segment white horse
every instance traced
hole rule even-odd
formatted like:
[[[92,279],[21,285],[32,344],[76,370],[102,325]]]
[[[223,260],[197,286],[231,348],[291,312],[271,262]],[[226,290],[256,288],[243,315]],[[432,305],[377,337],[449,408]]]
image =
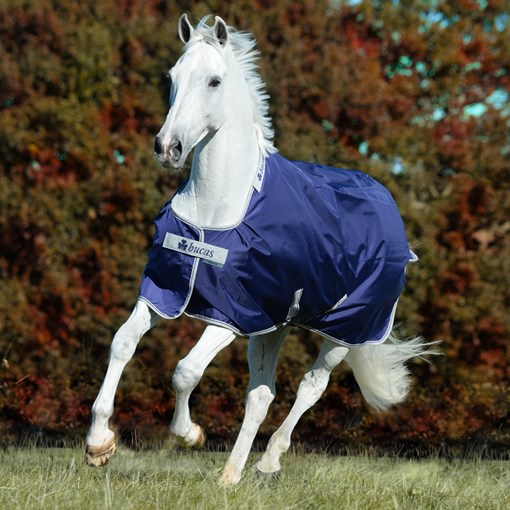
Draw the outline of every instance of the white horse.
[[[107,374],[92,409],[92,424],[86,439],[86,462],[96,466],[105,464],[115,451],[115,437],[108,424],[113,412],[115,392],[123,370],[142,336],[162,318],[173,318],[185,312],[209,323],[195,347],[178,364],[172,379],[176,397],[175,413],[169,429],[182,447],[200,448],[206,439],[202,428],[192,421],[188,404],[190,395],[214,356],[240,335],[249,336],[248,353],[250,376],[243,424],[222,475],[223,484],[239,483],[253,441],[275,395],[275,368],[280,347],[293,324],[320,332],[325,339],[317,359],[301,382],[293,408],[273,437],[256,467],[260,473],[273,474],[280,470],[280,456],[289,449],[293,430],[302,414],[317,402],[326,387],[332,371],[343,359],[350,365],[367,403],[382,410],[405,399],[411,381],[404,362],[427,351],[420,339],[398,344],[391,335],[394,312],[408,259],[407,244],[403,244],[404,259],[391,275],[381,268],[366,278],[369,291],[381,280],[390,297],[381,305],[366,305],[366,297],[344,272],[347,283],[337,281],[336,269],[323,260],[307,272],[292,268],[312,249],[319,250],[329,234],[302,239],[302,232],[311,237],[299,214],[285,209],[295,190],[290,188],[271,191],[270,184],[290,174],[308,182],[310,175],[341,175],[343,179],[358,179],[355,190],[373,188],[386,193],[363,173],[323,169],[288,162],[276,153],[264,85],[256,71],[254,41],[248,34],[236,32],[217,17],[212,28],[203,19],[195,30],[184,14],[179,21],[178,32],[186,50],[171,71],[170,111],[154,145],[155,157],[163,167],[181,168],[190,152],[195,148],[190,177],[162,213],[137,304],[132,313],[113,338]],[[278,275],[260,276],[257,303],[242,293],[244,288],[259,281],[257,273],[220,280],[218,274],[235,264],[240,272],[251,261],[217,235],[253,229],[246,216],[260,217],[259,205],[266,203],[278,204],[282,200],[281,210],[271,211],[269,221],[277,229],[279,220],[292,214],[300,223],[286,234],[302,243],[296,256],[285,239],[278,238],[274,251],[284,252]],[[253,253],[256,260],[275,259],[266,244],[257,237],[259,245]],[[367,250],[364,239],[371,235],[366,226],[354,257]],[[166,220],[179,223],[179,232],[164,232]],[[351,225],[349,204],[338,223]],[[198,290],[198,280],[208,275],[215,281]],[[382,245],[391,245],[391,241],[377,246],[376,264],[389,258],[381,255]],[[391,199],[383,195],[377,206],[393,207]],[[387,222],[372,211],[369,215],[377,225]],[[317,283],[313,277],[324,269],[323,281]],[[336,298],[326,306],[328,293],[337,292]],[[217,301],[207,302],[208,292],[216,293]],[[237,295],[228,296],[228,285],[235,286]],[[357,204],[369,203],[355,191]],[[274,296],[281,287],[284,305]],[[339,261],[348,258],[337,254],[336,263],[346,270]],[[305,193],[318,189],[317,180]],[[152,269],[163,264],[163,275]],[[345,327],[345,339],[335,332]],[[277,163],[286,167],[280,171],[273,168]]]

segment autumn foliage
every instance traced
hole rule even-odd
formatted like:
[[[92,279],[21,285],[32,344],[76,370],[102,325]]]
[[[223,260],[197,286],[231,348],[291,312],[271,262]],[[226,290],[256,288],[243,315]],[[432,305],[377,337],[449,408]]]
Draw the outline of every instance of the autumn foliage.
[[[299,424],[294,437],[300,442],[317,445],[432,448],[491,446],[495,452],[508,452],[510,441],[509,341],[510,207],[510,18],[503,2],[495,0],[382,1],[268,0],[207,1],[111,0],[13,0],[0,2],[0,286],[0,436],[2,442],[21,441],[36,434],[56,441],[85,434],[91,407],[105,372],[110,340],[133,306],[153,231],[152,219],[185,177],[162,174],[152,159],[152,142],[166,114],[169,86],[166,72],[182,51],[175,24],[183,11],[194,21],[211,12],[222,16],[230,25],[255,33],[261,53],[261,73],[268,85],[278,147],[285,157],[363,169],[387,185],[400,205],[411,244],[421,260],[411,268],[397,316],[400,334],[442,340],[443,356],[411,363],[416,385],[406,404],[381,415],[365,407],[351,372],[339,368],[322,400]],[[147,444],[165,437],[174,404],[170,378],[178,360],[188,352],[204,327],[185,318],[160,325],[146,336],[124,374],[116,399],[115,426],[127,444]],[[240,340],[215,359],[192,398],[194,419],[204,426],[213,445],[228,442],[239,427],[247,378],[246,340]],[[319,337],[297,330],[283,349],[277,375],[277,398],[259,436],[265,440],[289,411],[301,376],[318,352]]]

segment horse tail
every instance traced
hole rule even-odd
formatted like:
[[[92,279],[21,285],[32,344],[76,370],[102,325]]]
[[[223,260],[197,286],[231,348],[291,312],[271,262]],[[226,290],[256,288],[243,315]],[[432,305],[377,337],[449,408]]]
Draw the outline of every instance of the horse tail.
[[[411,386],[411,374],[405,364],[412,358],[438,354],[439,352],[428,348],[437,342],[426,343],[419,337],[403,342],[392,335],[382,344],[368,344],[358,347],[351,348],[344,359],[353,371],[356,380],[367,403],[378,410],[384,410],[393,405],[401,402],[406,398]]]

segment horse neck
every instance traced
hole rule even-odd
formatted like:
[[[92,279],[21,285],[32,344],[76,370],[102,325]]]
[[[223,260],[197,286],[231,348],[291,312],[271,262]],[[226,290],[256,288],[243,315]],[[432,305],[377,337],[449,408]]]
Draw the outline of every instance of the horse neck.
[[[206,228],[224,228],[235,225],[241,221],[250,196],[253,182],[260,163],[260,152],[254,122],[243,122],[233,115],[231,120],[227,121],[219,130],[207,136],[195,149],[189,181],[182,191],[173,198],[172,208],[181,218],[199,227]]]

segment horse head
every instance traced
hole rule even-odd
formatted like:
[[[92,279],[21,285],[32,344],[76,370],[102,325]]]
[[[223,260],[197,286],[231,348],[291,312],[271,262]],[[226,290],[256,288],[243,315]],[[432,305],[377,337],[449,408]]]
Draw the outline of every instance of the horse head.
[[[192,149],[209,135],[213,135],[224,125],[229,115],[234,115],[246,93],[242,94],[244,81],[241,73],[235,63],[235,59],[229,43],[229,29],[223,20],[217,16],[212,29],[203,22],[195,31],[184,13],[180,18],[178,28],[179,37],[185,45],[183,54],[169,73],[171,79],[170,106],[166,120],[155,140],[154,147],[155,157],[163,167],[181,168]]]

